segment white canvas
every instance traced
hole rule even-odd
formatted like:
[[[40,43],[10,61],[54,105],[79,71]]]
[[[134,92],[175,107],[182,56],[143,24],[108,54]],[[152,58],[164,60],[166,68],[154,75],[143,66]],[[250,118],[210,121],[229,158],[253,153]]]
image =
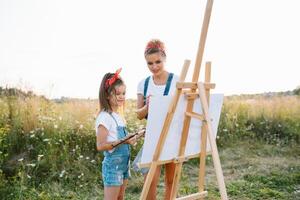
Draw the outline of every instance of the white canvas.
[[[152,96],[150,102],[150,107],[148,115],[146,131],[143,151],[142,155],[141,164],[151,163],[161,131],[170,103],[173,97],[171,96]],[[159,160],[169,160],[177,157],[178,155],[180,140],[181,133],[183,128],[184,114],[186,109],[187,101],[183,96],[181,96],[177,105],[164,146]],[[185,152],[185,156],[189,156],[194,155],[200,153],[201,145],[201,127],[202,123],[199,119],[192,118],[189,130],[186,148]],[[217,129],[220,117],[221,110],[223,102],[223,94],[211,94],[210,97],[210,109],[209,107],[210,116],[212,119],[212,125],[214,133],[215,139],[217,134]],[[201,103],[199,98],[194,101],[193,112],[197,113],[202,114]],[[207,151],[210,151],[209,141],[207,141]]]

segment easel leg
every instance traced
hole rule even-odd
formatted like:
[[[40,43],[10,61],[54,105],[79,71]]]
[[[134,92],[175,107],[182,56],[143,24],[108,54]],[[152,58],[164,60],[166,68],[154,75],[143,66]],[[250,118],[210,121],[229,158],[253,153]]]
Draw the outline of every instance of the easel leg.
[[[206,125],[205,123],[202,127],[202,129],[201,134],[202,132],[201,139],[201,148],[199,170],[199,183],[198,181],[199,192],[200,192],[204,191],[205,173],[206,159],[206,155],[207,131]]]
[[[205,177],[206,156],[207,138],[207,124],[203,122],[203,124],[201,132],[202,133],[201,138],[201,150],[200,157],[199,176],[199,182],[198,184],[199,188],[199,192],[203,192],[204,191]],[[210,83],[211,79],[211,62],[206,62],[205,69],[205,81],[206,83]],[[210,89],[206,89],[205,94],[206,92],[206,98],[209,105],[210,92]]]
[[[203,110],[204,115],[207,122],[208,136],[211,147],[212,155],[214,166],[216,172],[217,180],[222,200],[228,200],[225,184],[219,156],[215,139],[213,135],[213,131],[210,119],[208,107],[208,103],[206,98],[204,84],[202,83],[198,83],[198,85],[199,93]]]
[[[157,168],[157,164],[156,163],[152,163],[148,173],[147,176],[146,180],[144,184],[142,192],[140,198],[140,200],[145,200],[148,194],[149,189],[154,176]]]

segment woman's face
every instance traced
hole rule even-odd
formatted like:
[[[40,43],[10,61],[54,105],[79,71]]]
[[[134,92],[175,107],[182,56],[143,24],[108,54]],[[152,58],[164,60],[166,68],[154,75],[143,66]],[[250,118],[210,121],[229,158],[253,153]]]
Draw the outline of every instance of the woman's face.
[[[145,57],[147,64],[148,67],[151,73],[155,76],[160,75],[164,70],[165,57],[161,55],[162,54],[158,52],[156,53],[150,54],[145,56]]]
[[[113,92],[110,94],[108,99],[109,101],[109,103],[113,110],[115,107],[115,109],[123,105],[124,105],[125,101],[126,90],[126,86],[124,85],[119,85],[115,87],[115,93]]]

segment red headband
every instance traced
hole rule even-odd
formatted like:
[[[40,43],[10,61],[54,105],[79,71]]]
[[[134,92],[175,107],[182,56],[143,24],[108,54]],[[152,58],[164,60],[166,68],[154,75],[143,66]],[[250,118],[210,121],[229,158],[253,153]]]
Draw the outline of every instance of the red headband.
[[[107,88],[112,85],[115,81],[119,79],[119,75],[122,69],[123,68],[119,68],[115,73],[116,74],[112,75],[114,76],[106,80],[105,84],[106,88]]]
[[[145,50],[145,54],[149,49],[155,49],[153,48],[158,49],[165,54],[165,50],[162,48],[160,44],[154,43],[150,43],[146,46]]]

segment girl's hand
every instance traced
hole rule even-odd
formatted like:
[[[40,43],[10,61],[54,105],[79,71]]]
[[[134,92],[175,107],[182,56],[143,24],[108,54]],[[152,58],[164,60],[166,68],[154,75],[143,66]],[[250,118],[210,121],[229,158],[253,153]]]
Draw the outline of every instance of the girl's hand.
[[[112,148],[110,149],[112,149],[121,141],[119,140],[112,142],[111,143]]]
[[[135,136],[133,137],[126,142],[129,144],[135,146],[137,143],[137,136]]]

